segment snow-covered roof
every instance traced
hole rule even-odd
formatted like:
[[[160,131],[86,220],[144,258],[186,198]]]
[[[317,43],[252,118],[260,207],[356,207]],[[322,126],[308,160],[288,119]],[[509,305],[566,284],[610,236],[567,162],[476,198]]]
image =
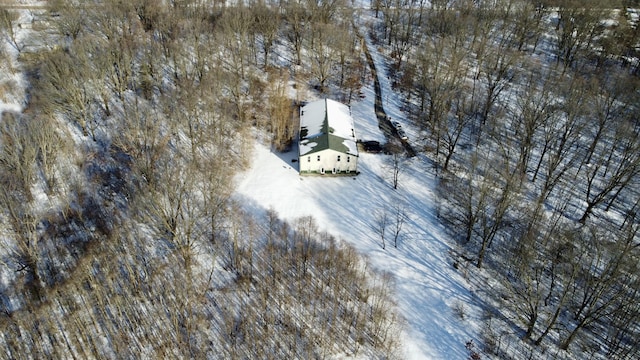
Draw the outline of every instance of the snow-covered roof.
[[[299,154],[300,156],[328,149],[332,149],[343,153],[357,156],[358,154],[354,129],[354,125],[349,106],[333,100],[327,99],[308,103],[300,108],[300,135]]]

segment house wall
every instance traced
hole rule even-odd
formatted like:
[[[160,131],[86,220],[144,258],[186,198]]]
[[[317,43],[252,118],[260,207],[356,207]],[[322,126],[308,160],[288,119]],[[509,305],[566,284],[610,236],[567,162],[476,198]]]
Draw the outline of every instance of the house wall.
[[[335,150],[328,149],[323,151],[301,156],[299,160],[300,172],[303,173],[307,173],[312,172],[321,173],[323,168],[325,173],[332,174],[335,168],[336,173],[351,172],[356,172],[357,168],[357,163],[358,157],[335,151]]]

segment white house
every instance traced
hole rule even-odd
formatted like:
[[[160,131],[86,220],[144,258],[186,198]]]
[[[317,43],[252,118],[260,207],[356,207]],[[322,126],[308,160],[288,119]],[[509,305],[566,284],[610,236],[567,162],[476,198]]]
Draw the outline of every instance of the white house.
[[[322,174],[341,174],[357,172],[358,153],[354,129],[354,125],[349,106],[329,99],[325,99],[308,103],[300,108],[299,170],[301,174],[317,173]]]

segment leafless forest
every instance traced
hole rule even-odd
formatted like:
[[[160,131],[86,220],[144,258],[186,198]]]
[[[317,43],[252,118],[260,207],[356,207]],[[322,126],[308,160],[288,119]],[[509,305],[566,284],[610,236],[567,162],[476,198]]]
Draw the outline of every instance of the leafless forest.
[[[259,219],[248,213],[232,198],[232,176],[246,165],[253,129],[270,133],[276,146],[288,147],[296,125],[289,81],[314,91],[330,91],[346,100],[358,91],[363,70],[358,39],[353,31],[351,10],[343,6],[293,2],[284,7],[261,2],[238,6],[196,1],[50,1],[47,9],[34,10],[32,26],[39,39],[22,39],[16,35],[17,12],[1,9],[3,38],[18,55],[19,64],[4,65],[3,71],[27,74],[28,103],[23,113],[4,112],[0,126],[0,237],[2,241],[2,273],[4,288],[0,289],[0,349],[5,358],[241,358],[326,358],[357,355],[372,358],[394,358],[398,347],[397,331],[403,326],[391,297],[392,277],[374,272],[351,248],[320,231],[312,217],[287,224],[272,210]],[[302,45],[319,50],[303,53]]]
[[[458,244],[452,258],[455,266],[472,272],[489,305],[486,310],[485,352],[502,357],[510,357],[504,339],[517,334],[532,355],[541,350],[562,357],[574,347],[585,354],[614,358],[636,358],[640,330],[638,260],[639,251],[638,228],[640,145],[638,61],[639,29],[633,3],[578,1],[506,1],[488,2],[445,1],[417,2],[381,1],[373,4],[382,21],[372,31],[380,43],[387,47],[393,63],[388,70],[406,99],[406,113],[424,135],[424,151],[429,152],[439,179],[439,215]]]
[[[481,345],[469,355],[503,358],[521,357],[524,348],[532,359],[549,353],[561,358],[577,353],[601,358],[636,359],[640,336],[640,298],[638,221],[640,160],[638,19],[634,1],[548,0],[376,0],[362,4],[345,1],[250,1],[240,5],[198,0],[56,1],[32,17],[38,46],[16,35],[16,10],[0,8],[0,36],[18,56],[18,63],[4,62],[9,51],[0,47],[0,71],[26,74],[28,102],[23,113],[3,112],[0,124],[0,239],[1,243],[0,346],[6,358],[325,358],[353,355],[375,358],[397,358],[402,324],[392,299],[393,277],[374,272],[354,250],[320,230],[312,217],[285,222],[272,210],[257,219],[233,199],[233,175],[247,164],[254,131],[268,133],[277,149],[287,149],[296,135],[295,105],[311,91],[349,103],[370,78],[363,50],[363,36],[370,36],[388,60],[389,68],[377,70],[394,81],[394,91],[402,96],[407,119],[421,134],[412,145],[430,158],[438,178],[438,215],[453,239],[451,265],[467,274],[487,304]],[[358,21],[359,11],[374,11],[375,21],[365,24]],[[0,83],[0,96],[12,87]]]

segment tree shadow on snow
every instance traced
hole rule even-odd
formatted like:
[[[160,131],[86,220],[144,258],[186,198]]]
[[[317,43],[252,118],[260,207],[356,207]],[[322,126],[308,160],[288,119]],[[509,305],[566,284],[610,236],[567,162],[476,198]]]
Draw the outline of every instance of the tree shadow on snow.
[[[287,168],[292,169],[299,173],[298,152],[298,144],[295,140],[288,149],[284,151],[280,151],[276,150],[272,145],[270,151],[278,157],[283,162],[282,167],[286,169]]]

